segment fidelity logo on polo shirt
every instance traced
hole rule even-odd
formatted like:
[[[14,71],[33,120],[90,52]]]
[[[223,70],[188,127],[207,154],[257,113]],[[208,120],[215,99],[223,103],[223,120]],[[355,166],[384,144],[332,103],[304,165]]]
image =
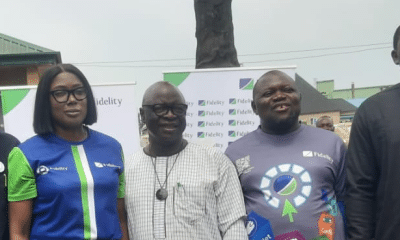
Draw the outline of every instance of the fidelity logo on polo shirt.
[[[120,168],[121,167],[110,163],[105,163],[95,162],[95,166],[99,168],[108,167],[116,168]]]
[[[40,175],[46,175],[50,170],[57,171],[67,171],[68,169],[68,167],[50,167],[50,168],[44,165],[41,165],[36,169],[36,173]]]

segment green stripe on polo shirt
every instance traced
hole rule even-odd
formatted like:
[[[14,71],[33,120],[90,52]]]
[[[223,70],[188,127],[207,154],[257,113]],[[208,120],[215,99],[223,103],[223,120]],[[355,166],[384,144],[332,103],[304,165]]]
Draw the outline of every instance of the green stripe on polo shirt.
[[[71,146],[73,156],[78,173],[81,184],[81,193],[83,213],[84,223],[84,239],[91,239],[97,237],[97,230],[96,232],[96,236],[93,236],[93,227],[96,228],[96,226],[92,226],[93,220],[90,215],[90,201],[94,201],[94,199],[90,199],[90,196],[88,182],[88,177],[93,179],[91,175],[90,169],[85,171],[84,163],[82,161],[82,157],[86,160],[86,156],[81,156],[83,152],[76,146]]]

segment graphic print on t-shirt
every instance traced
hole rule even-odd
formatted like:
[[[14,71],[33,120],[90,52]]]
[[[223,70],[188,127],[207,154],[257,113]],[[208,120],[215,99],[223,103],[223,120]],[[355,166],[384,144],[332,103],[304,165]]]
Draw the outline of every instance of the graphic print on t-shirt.
[[[334,240],[335,232],[335,217],[330,214],[326,212],[322,212],[318,222],[318,232],[320,236],[325,236],[330,240]]]
[[[311,185],[312,181],[310,174],[305,168],[297,164],[282,164],[274,166],[267,170],[261,180],[260,189],[264,193],[264,198],[268,205],[282,212],[282,217],[286,217],[290,223],[295,221],[294,214],[297,214],[299,207],[305,203],[310,195],[312,187]]]
[[[321,192],[322,192],[322,196],[321,199],[325,202],[330,214],[333,216],[337,216],[338,214],[338,207],[336,199],[332,197],[330,198],[327,197],[328,193],[325,189],[322,189]]]

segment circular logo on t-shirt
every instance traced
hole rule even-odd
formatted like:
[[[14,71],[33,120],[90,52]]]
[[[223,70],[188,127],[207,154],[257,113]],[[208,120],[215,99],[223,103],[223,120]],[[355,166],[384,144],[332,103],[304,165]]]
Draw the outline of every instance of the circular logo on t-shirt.
[[[49,172],[49,168],[43,165],[42,165],[38,167],[36,171],[38,173],[36,174],[43,175],[44,175],[48,173]]]
[[[5,167],[3,163],[1,161],[0,164],[0,173],[3,173],[5,169]]]
[[[301,166],[296,164],[287,163],[274,166],[267,170],[262,178],[260,185],[260,190],[264,193],[264,197],[267,203],[271,206],[277,209],[285,206],[286,199],[292,203],[293,203],[296,208],[304,204],[310,195],[312,187],[311,183],[312,181],[311,176],[307,170]]]
[[[289,175],[282,175],[276,179],[273,186],[275,191],[281,196],[290,195],[296,190],[297,186],[297,182],[295,178],[293,176]]]

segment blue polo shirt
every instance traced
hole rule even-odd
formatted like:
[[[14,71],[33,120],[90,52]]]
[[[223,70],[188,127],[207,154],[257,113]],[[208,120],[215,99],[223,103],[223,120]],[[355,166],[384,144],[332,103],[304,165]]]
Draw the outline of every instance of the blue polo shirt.
[[[8,201],[19,201],[33,199],[32,226],[30,240],[63,239],[118,239],[122,238],[117,208],[117,198],[124,198],[123,158],[121,146],[115,139],[93,130],[89,130],[88,138],[81,142],[69,142],[53,134],[42,136],[38,135],[28,140],[12,150],[8,160],[9,173],[8,182]]]

